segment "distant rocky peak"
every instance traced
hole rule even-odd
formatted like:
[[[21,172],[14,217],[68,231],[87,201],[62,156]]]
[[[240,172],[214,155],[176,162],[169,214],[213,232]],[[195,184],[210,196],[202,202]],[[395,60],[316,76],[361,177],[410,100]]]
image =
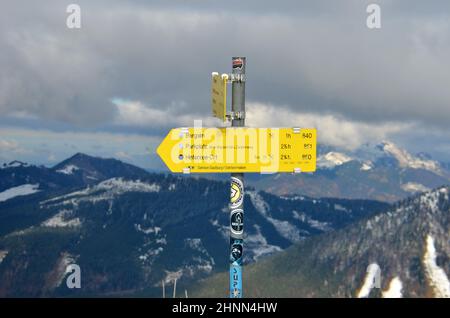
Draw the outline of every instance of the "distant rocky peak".
[[[426,158],[423,156],[415,156],[391,142],[384,141],[380,144],[380,148],[388,155],[396,159],[400,167],[404,168],[421,169],[432,171],[438,174],[441,170],[440,164],[433,160]]]
[[[0,168],[4,169],[11,168],[25,167],[29,167],[30,165],[27,163],[22,162],[22,161],[15,160],[8,163],[2,163],[4,164],[0,165]]]
[[[321,156],[319,156],[318,160],[317,165],[322,168],[332,168],[336,166],[339,166],[343,164],[352,160],[354,159],[344,153],[332,151],[325,154]]]

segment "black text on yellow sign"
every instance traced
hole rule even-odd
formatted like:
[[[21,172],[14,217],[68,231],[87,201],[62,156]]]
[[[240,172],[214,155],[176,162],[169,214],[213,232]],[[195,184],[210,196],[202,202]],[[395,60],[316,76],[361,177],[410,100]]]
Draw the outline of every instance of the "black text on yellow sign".
[[[172,172],[179,173],[220,173],[243,172],[267,173],[286,172],[314,172],[316,168],[316,156],[317,134],[316,129],[307,128],[303,129],[293,128],[254,128],[231,127],[227,128],[176,128],[171,130],[157,149],[158,154]]]

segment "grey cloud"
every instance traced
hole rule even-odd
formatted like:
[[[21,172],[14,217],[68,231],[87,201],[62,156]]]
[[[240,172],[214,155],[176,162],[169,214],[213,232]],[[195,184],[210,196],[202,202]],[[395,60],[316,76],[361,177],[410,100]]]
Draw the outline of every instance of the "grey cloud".
[[[432,3],[421,0],[345,0],[341,1],[319,0],[312,1],[306,0],[282,0],[278,1],[256,0],[230,0],[226,1],[220,0],[192,0],[188,1],[182,0],[154,0],[150,2],[146,0],[133,0],[127,2],[127,5],[132,4],[139,5],[143,7],[162,8],[168,8],[172,10],[195,11],[216,11],[230,12],[235,15],[246,14],[262,14],[273,13],[286,15],[293,14],[297,15],[322,14],[341,14],[344,12],[358,12],[361,8],[365,8],[369,4],[376,3],[389,8],[389,10],[397,15],[403,13],[410,15],[417,15],[421,16],[431,14],[436,14],[444,12],[450,8],[450,3],[446,0],[433,0]]]
[[[110,101],[115,97],[138,100],[148,105],[176,113],[204,114],[209,111],[209,85],[211,71],[230,71],[230,56],[239,54],[248,56],[248,100],[285,106],[295,111],[337,114],[353,120],[367,122],[384,122],[388,120],[418,121],[430,126],[447,127],[450,119],[450,73],[450,23],[448,17],[450,6],[448,1],[391,1],[378,1],[382,7],[383,28],[373,32],[365,27],[365,6],[369,1],[256,1],[190,1],[188,6],[182,1],[95,1],[80,1],[83,17],[81,30],[66,30],[65,25],[65,7],[53,1],[41,1],[36,5],[19,1],[8,3],[0,15],[0,69],[0,115],[15,111],[26,111],[44,118],[80,125],[93,125],[111,122],[115,115],[115,107]]]

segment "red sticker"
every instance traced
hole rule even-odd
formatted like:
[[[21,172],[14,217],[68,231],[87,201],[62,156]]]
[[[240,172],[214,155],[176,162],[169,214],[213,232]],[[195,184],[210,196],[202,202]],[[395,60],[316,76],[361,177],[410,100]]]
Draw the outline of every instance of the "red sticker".
[[[243,65],[243,60],[240,58],[235,58],[237,59],[233,59],[232,64],[233,69],[242,69]]]

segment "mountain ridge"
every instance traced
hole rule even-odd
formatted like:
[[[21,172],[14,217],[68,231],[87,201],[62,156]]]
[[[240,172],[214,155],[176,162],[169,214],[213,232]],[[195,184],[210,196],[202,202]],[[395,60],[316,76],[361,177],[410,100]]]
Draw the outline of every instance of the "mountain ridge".
[[[413,155],[391,142],[385,141],[374,145],[366,144],[351,151],[329,147],[322,147],[318,155],[316,172],[312,174],[304,174],[302,178],[287,174],[278,174],[266,176],[250,177],[248,182],[255,188],[279,195],[294,194],[305,195],[313,197],[338,197],[352,199],[373,199],[392,203],[410,196],[415,193],[429,190],[443,185],[450,184],[450,170],[447,164],[432,160],[431,156],[422,154]]]
[[[450,246],[448,229],[450,228],[450,187],[446,186],[403,200],[384,213],[359,221],[340,230],[313,237],[295,245],[280,254],[250,266],[244,269],[247,289],[246,295],[253,297],[385,297],[391,296],[402,297],[450,297],[450,288],[447,273],[450,273]],[[225,296],[224,290],[219,287],[227,280],[227,273],[217,275],[202,282],[194,294],[198,296]],[[373,281],[379,269],[381,283],[378,289],[374,286]],[[278,289],[271,287],[279,285]]]
[[[127,165],[116,167],[117,162],[82,156],[82,160],[97,161],[84,167],[79,163],[80,155],[52,168],[42,168],[41,173],[27,181],[39,183],[39,192],[9,199],[0,203],[0,250],[2,257],[0,264],[0,280],[4,282],[0,288],[0,296],[67,296],[74,295],[62,282],[65,277],[64,266],[74,261],[82,268],[85,278],[84,289],[75,295],[102,295],[136,293],[154,296],[160,295],[161,279],[168,284],[177,276],[179,287],[187,286],[197,279],[226,268],[228,264],[229,216],[229,183],[191,177],[144,173],[135,174],[137,170],[130,170]],[[388,205],[382,202],[325,198],[317,199],[301,196],[280,197],[248,188],[245,198],[247,248],[244,261],[254,262],[289,247],[293,242],[339,228],[366,216],[382,212]],[[13,173],[4,174],[6,184],[27,179],[28,168],[16,167]],[[83,169],[101,176],[100,180],[85,180],[79,176]],[[112,169],[109,176],[91,169],[106,169],[110,164]],[[55,183],[54,187],[47,186],[56,177],[69,183]],[[33,268],[32,272],[27,271],[25,264]]]

